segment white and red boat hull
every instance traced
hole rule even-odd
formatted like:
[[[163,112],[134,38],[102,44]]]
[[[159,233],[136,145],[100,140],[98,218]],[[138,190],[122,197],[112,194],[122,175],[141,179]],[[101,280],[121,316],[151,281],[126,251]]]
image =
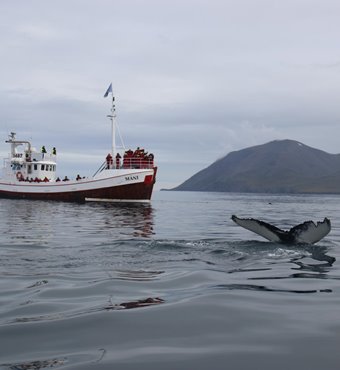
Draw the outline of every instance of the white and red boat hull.
[[[104,170],[99,175],[92,178],[85,178],[78,181],[74,180],[70,181],[32,183],[23,181],[17,181],[12,183],[0,182],[0,198],[43,200],[65,201],[72,202],[99,201],[147,201],[151,199],[152,192],[156,177],[157,167],[149,169],[119,170]]]

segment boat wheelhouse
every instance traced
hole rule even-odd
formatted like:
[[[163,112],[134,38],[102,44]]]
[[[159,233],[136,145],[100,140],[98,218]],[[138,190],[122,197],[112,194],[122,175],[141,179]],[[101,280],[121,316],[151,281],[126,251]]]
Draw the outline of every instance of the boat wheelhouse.
[[[16,133],[10,132],[9,139],[5,142],[11,144],[11,149],[9,157],[4,159],[3,175],[3,179],[8,181],[15,180],[14,175],[17,181],[34,181],[38,182],[43,181],[56,181],[56,170],[57,166],[56,159],[56,151],[54,147],[51,154],[47,154],[43,147],[41,152],[38,152],[34,149],[29,141],[16,140]],[[25,146],[21,152],[18,148],[22,147],[21,146]]]

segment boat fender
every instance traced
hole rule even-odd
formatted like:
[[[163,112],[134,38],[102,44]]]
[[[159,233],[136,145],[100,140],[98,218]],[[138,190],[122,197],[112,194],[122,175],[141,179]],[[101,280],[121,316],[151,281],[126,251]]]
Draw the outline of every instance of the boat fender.
[[[21,172],[20,171],[16,173],[16,177],[18,181],[19,179],[19,181],[23,179],[23,176]]]

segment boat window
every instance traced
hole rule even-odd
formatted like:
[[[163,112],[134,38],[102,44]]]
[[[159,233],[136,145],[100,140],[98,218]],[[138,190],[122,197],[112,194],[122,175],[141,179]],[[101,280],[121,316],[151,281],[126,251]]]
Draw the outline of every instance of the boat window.
[[[37,170],[37,164],[34,164],[34,170]]]
[[[46,171],[49,171],[49,165],[46,165]]]
[[[32,171],[31,165],[28,165],[28,173],[29,175]]]
[[[41,170],[44,171],[45,169],[45,165],[43,163],[41,166]]]

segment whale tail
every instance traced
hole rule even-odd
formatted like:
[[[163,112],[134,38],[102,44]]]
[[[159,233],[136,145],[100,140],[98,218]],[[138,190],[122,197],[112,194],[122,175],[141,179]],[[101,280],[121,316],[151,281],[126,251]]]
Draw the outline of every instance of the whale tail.
[[[251,218],[239,218],[233,214],[231,218],[238,225],[259,235],[273,242],[279,242],[289,244],[312,244],[316,243],[326,236],[331,231],[331,223],[328,218],[324,218],[324,220],[316,224],[312,221],[308,221],[292,227],[288,232],[266,222]]]

